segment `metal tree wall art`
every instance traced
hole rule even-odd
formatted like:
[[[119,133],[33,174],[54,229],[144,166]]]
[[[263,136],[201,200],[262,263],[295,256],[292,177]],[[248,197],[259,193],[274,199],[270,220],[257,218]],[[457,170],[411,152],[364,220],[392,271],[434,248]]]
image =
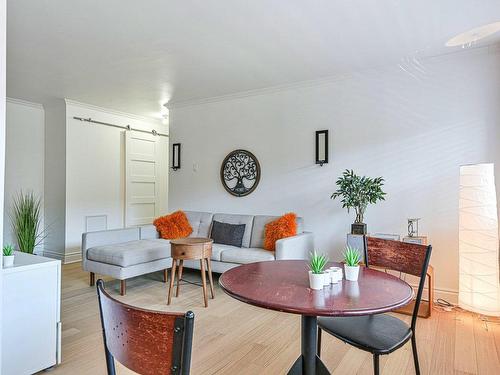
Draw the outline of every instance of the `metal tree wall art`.
[[[240,197],[248,195],[256,189],[260,179],[260,166],[258,160],[251,152],[244,150],[235,150],[228,154],[222,163],[220,173],[223,186],[232,195]]]

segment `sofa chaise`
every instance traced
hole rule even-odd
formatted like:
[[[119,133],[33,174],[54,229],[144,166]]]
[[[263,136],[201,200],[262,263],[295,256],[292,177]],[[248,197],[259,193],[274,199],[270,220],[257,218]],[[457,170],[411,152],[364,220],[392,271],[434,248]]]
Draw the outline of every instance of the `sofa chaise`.
[[[95,274],[106,275],[121,280],[121,295],[126,294],[126,279],[145,274],[164,270],[164,281],[166,282],[166,270],[172,266],[172,259],[170,255],[170,241],[160,238],[155,226],[151,224],[136,227],[83,233],[82,238],[82,266],[84,271],[90,272],[90,286],[95,285]],[[313,233],[303,231],[303,218],[297,217],[297,235],[276,241],[276,251],[270,251],[263,249],[264,236],[264,228],[267,223],[279,217],[277,216],[253,215],[242,215],[186,211],[186,215],[193,231],[190,237],[210,237],[212,221],[234,224],[246,224],[241,248],[222,244],[214,243],[211,258],[213,272],[221,273],[241,264],[263,261],[286,259],[307,259],[309,252],[313,250]],[[184,261],[184,267],[200,269],[200,262],[193,261]]]

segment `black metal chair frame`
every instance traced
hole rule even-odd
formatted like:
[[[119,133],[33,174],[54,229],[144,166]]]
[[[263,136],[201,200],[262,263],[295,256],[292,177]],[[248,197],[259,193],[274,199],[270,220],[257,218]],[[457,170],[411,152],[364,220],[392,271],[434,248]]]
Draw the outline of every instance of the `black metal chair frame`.
[[[171,374],[189,375],[190,371],[192,346],[194,326],[194,312],[189,311],[175,319],[172,358]],[[105,352],[107,372],[108,375],[116,375],[114,357],[108,348],[101,301],[101,293],[105,294],[108,298],[121,305],[134,310],[138,310],[155,313],[159,313],[158,311],[141,309],[123,303],[113,298],[105,291],[103,279],[99,279],[96,284],[99,306]]]
[[[411,339],[412,349],[416,374],[420,375],[420,371],[416,341],[415,331],[418,314],[419,309],[425,284],[426,274],[429,263],[432,250],[432,246],[428,244],[418,286],[414,309],[413,310],[410,328],[411,331],[411,335],[389,351],[372,351],[371,349],[350,341],[348,339],[342,340],[345,342],[359,349],[373,353],[374,374],[379,375],[380,371],[379,356],[389,354],[402,347],[407,341]],[[318,357],[320,357],[321,351],[321,338],[322,328],[320,322],[318,322],[318,339],[317,343]],[[368,247],[367,242],[367,237],[364,235],[364,255],[366,267],[369,267]]]

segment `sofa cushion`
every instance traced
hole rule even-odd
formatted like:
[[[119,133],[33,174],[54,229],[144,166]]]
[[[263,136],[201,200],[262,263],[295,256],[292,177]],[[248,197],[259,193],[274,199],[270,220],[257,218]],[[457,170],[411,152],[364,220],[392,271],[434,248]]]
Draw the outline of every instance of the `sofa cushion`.
[[[269,251],[258,248],[240,248],[232,247],[231,249],[227,249],[222,251],[221,257],[221,261],[231,263],[244,264],[262,261],[269,261],[275,259],[274,252]]]
[[[210,233],[211,224],[213,215],[212,213],[192,211],[185,211],[185,213],[191,226],[193,231],[189,237],[204,237],[208,238]]]
[[[212,223],[211,238],[213,239],[214,243],[223,244],[239,247],[242,247],[242,241],[245,230],[246,224],[234,224],[222,223],[215,220]]]
[[[139,226],[140,234],[140,239],[156,239],[160,238],[159,232],[157,231],[156,227],[152,224],[147,224],[149,225],[145,225]]]
[[[221,261],[221,255],[223,251],[227,250],[236,249],[234,246],[228,245],[212,243],[212,253],[211,260],[216,261]]]
[[[168,240],[158,239],[150,239],[148,240],[139,240],[126,242],[118,244],[92,247],[87,252],[87,259],[103,263],[110,264],[122,267],[127,267],[170,257],[171,253],[170,248],[170,243]]]
[[[270,222],[279,218],[279,216],[257,215],[254,218],[251,238],[250,247],[255,248],[264,248],[265,225]],[[297,234],[303,233],[303,220],[301,217],[297,217]]]
[[[242,241],[242,247],[246,248],[250,247],[250,239],[252,230],[253,220],[254,217],[251,215],[224,214],[217,213],[213,215],[213,220],[224,223],[235,224],[246,224],[244,235]]]

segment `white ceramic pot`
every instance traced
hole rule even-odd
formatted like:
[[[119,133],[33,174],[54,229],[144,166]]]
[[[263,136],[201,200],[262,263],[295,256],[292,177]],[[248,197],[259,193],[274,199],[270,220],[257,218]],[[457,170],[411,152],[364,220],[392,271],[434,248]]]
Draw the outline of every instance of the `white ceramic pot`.
[[[323,289],[325,277],[323,273],[319,274],[315,274],[310,271],[309,272],[309,280],[310,288],[315,290],[319,290]]]
[[[330,280],[331,284],[335,284],[340,282],[342,279],[342,272],[341,268],[337,267],[331,267],[330,270]]]
[[[344,267],[346,280],[351,281],[356,281],[358,280],[359,272],[359,265],[357,266],[349,266],[345,264],[344,263]]]
[[[11,267],[14,265],[14,260],[15,256],[13,255],[9,255],[11,256],[3,256],[3,266],[4,268]]]

